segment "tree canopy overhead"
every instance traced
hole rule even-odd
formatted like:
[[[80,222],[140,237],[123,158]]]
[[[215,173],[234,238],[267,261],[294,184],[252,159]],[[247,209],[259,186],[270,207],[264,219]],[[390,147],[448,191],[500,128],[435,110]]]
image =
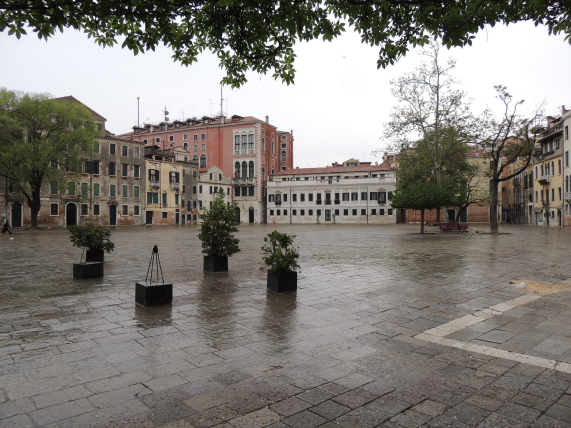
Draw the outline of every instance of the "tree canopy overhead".
[[[263,1],[241,0],[167,0],[158,2],[151,0],[0,0],[0,31],[20,37],[31,30],[44,40],[67,28],[82,30],[102,46],[111,46],[120,43],[135,53],[153,50],[159,45],[164,44],[173,50],[175,60],[187,65],[194,63],[201,52],[208,50],[218,55],[221,67],[227,72],[223,82],[236,87],[246,82],[246,71],[251,70],[264,74],[273,70],[274,77],[290,84],[294,78],[295,42],[317,39],[330,40],[340,35],[349,27],[359,33],[364,43],[380,48],[377,67],[386,67],[405,55],[412,46],[423,45],[433,38],[439,38],[446,47],[469,45],[476,33],[486,25],[532,21],[537,25],[546,25],[550,33],[564,33],[569,41],[571,37],[571,3],[552,0],[452,0],[448,1],[424,0],[271,0]]]

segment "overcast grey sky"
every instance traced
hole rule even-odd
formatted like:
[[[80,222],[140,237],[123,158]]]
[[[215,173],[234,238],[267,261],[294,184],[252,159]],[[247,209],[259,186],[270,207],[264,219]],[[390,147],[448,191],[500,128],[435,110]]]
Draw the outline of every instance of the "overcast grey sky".
[[[394,66],[377,71],[376,64],[378,49],[361,44],[358,35],[349,32],[330,44],[319,41],[298,44],[297,50],[295,85],[283,84],[269,76],[249,75],[249,82],[239,89],[223,88],[224,112],[229,114],[250,115],[263,119],[267,115],[280,130],[293,130],[295,139],[294,166],[321,166],[353,157],[363,160],[375,160],[371,152],[387,143],[382,140],[383,125],[396,101],[390,94],[390,80],[412,69],[420,60],[417,52],[412,52]],[[117,134],[127,132],[137,123],[137,96],[140,96],[140,121],[156,123],[162,120],[162,112],[166,104],[171,120],[187,117],[215,114],[220,111],[220,80],[223,75],[215,57],[210,54],[200,55],[198,63],[188,68],[172,61],[170,51],[166,48],[136,56],[118,46],[104,49],[96,45],[82,33],[69,30],[45,42],[32,35],[19,39],[0,33],[0,87],[29,92],[48,92],[57,97],[72,95],[108,119],[107,128]],[[481,111],[486,105],[498,107],[493,85],[505,84],[516,99],[526,99],[525,112],[531,112],[536,104],[547,100],[546,114],[559,115],[561,105],[571,106],[571,86],[566,77],[571,69],[571,48],[562,36],[548,36],[546,28],[523,23],[507,27],[498,26],[479,33],[472,46],[444,52],[457,59],[456,76],[472,100],[475,111]]]

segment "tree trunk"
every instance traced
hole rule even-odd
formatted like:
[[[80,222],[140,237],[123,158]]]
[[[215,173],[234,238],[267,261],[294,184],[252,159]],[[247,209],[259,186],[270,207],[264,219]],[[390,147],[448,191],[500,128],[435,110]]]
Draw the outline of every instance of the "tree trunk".
[[[421,209],[421,229],[420,233],[423,234],[424,234],[425,223],[424,218],[424,209]]]
[[[498,221],[497,217],[498,195],[498,185],[499,181],[494,178],[490,180],[491,193],[490,216],[490,224],[491,222],[490,231],[491,234],[498,234]]]
[[[38,188],[33,191],[30,205],[31,211],[31,229],[38,229],[38,216],[41,206],[40,194],[41,188],[39,185]]]
[[[441,210],[442,209],[438,208],[436,210],[436,221],[439,222],[441,221]]]

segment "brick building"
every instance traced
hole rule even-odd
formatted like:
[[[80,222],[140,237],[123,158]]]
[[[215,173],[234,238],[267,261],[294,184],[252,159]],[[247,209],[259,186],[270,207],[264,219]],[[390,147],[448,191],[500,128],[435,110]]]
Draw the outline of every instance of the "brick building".
[[[146,146],[158,145],[160,149],[165,149],[181,147],[190,151],[191,160],[199,162],[199,173],[204,174],[211,166],[218,166],[226,177],[232,177],[233,199],[239,202],[241,222],[260,223],[266,221],[266,201],[265,188],[269,177],[276,173],[293,167],[293,136],[291,132],[279,131],[276,126],[269,123],[269,119],[261,120],[251,116],[244,117],[235,115],[229,118],[223,116],[214,118],[206,117],[189,119],[184,121],[162,122],[156,125],[149,124],[133,127],[133,131],[120,136],[141,143]]]

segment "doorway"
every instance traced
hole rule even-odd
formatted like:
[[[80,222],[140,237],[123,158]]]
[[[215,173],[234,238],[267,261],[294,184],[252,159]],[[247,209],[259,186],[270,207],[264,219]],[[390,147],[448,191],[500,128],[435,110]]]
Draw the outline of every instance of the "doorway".
[[[175,224],[178,225],[180,224],[180,213],[179,209],[176,209],[175,212]]]
[[[115,205],[110,205],[109,208],[109,225],[112,226],[116,226],[117,220],[117,206]]]
[[[153,223],[153,211],[146,211],[146,225],[152,225]]]
[[[77,223],[77,205],[74,203],[69,203],[66,207],[66,226],[76,225]]]
[[[331,210],[327,209],[325,211],[325,221],[331,221]]]
[[[17,202],[16,202],[12,204],[11,220],[12,219],[11,223],[11,227],[22,227],[22,204]]]
[[[456,213],[456,212],[457,211],[448,209],[447,212],[449,222],[455,222],[456,218],[455,219]]]
[[[254,223],[254,214],[255,212],[253,207],[250,207],[249,210],[249,222],[250,224]]]

